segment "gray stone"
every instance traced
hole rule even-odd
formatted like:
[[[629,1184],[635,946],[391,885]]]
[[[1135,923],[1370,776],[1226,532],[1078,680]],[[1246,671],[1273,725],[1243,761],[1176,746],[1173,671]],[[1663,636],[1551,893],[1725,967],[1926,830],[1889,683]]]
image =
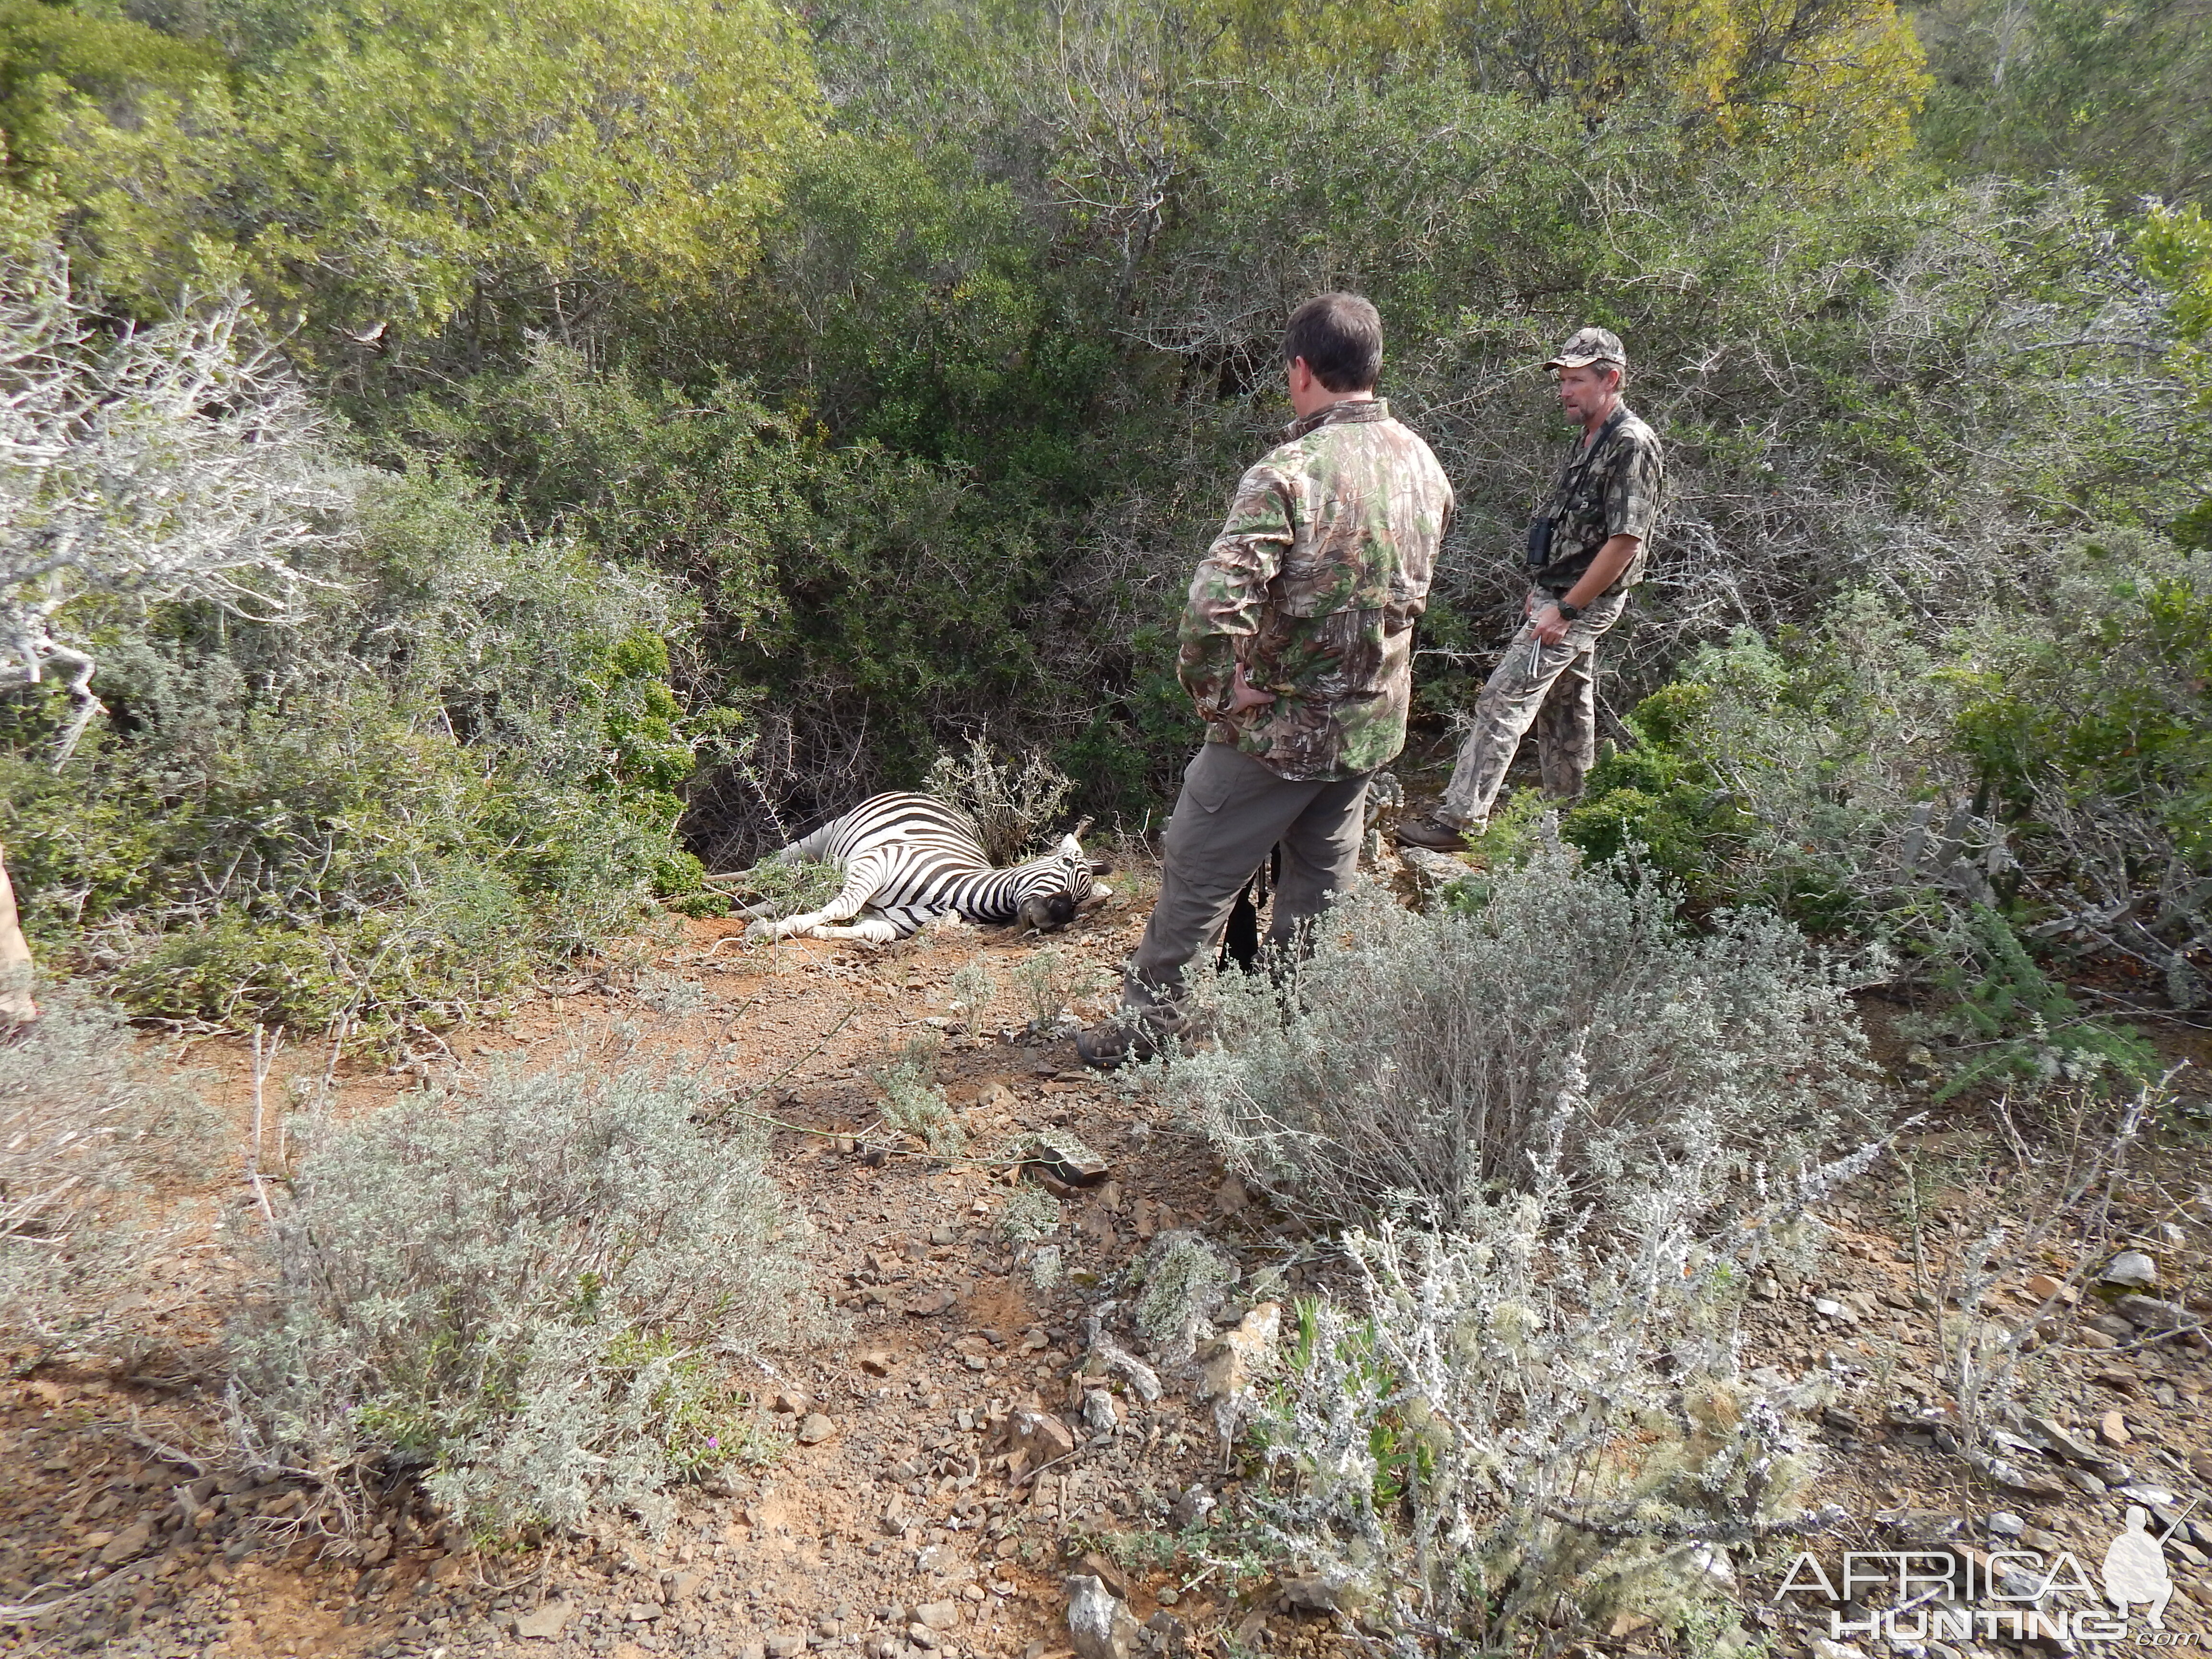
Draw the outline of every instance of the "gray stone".
[[[1216,1500],[1212,1493],[1202,1486],[1194,1485],[1182,1493],[1176,1501],[1172,1516],[1178,1528],[1187,1528],[1202,1524],[1216,1505]]]
[[[957,1604],[949,1599],[920,1605],[915,1608],[915,1621],[937,1632],[955,1629],[960,1622],[960,1613]]]
[[[1013,1413],[1010,1426],[1012,1443],[1028,1456],[1032,1469],[1071,1454],[1075,1447],[1074,1435],[1058,1417],[1023,1407]]]
[[[1285,1580],[1281,1585],[1283,1596],[1291,1607],[1317,1611],[1355,1611],[1372,1599],[1369,1591],[1347,1572],[1325,1571]]]
[[[1234,1404],[1247,1395],[1262,1364],[1272,1351],[1280,1331],[1280,1304],[1267,1301],[1250,1309],[1236,1328],[1214,1345],[1203,1362],[1198,1391],[1200,1400],[1218,1399]]]
[[[796,1659],[805,1651],[806,1641],[803,1635],[792,1633],[777,1633],[768,1637],[763,1644],[766,1659]]]
[[[1079,1659],[1132,1659],[1139,1626],[1126,1606],[1109,1592],[1102,1580],[1091,1575],[1075,1575],[1065,1581],[1069,1597],[1067,1617],[1070,1640]]]
[[[534,1610],[519,1614],[512,1621],[513,1632],[520,1638],[537,1640],[551,1640],[558,1638],[575,1610],[574,1604],[565,1600],[547,1601]]]
[[[2130,1482],[2114,1487],[2116,1494],[2127,1499],[2154,1508],[2171,1507],[2179,1502],[2177,1495],[2170,1489],[2145,1483]]]
[[[1102,1184],[1109,1174],[1108,1164],[1072,1132],[1059,1127],[1039,1132],[1029,1144],[1026,1155],[1046,1174],[1068,1186],[1088,1187]]]
[[[2132,1292],[2116,1298],[2113,1305],[2116,1312],[2133,1328],[2151,1330],[2175,1330],[2191,1322],[2191,1316],[2185,1309],[2172,1302]]]
[[[2099,1465],[2107,1461],[2101,1451],[2051,1418],[2038,1417],[2030,1419],[2032,1426],[2063,1455],[2075,1462],[2087,1465]]]
[[[799,1443],[803,1445],[818,1444],[831,1438],[836,1434],[836,1425],[830,1418],[820,1413],[811,1413],[805,1417],[799,1426],[797,1436]]]
[[[115,1534],[102,1548],[98,1558],[101,1565],[112,1565],[135,1558],[146,1549],[151,1536],[151,1526],[143,1519]]]
[[[1985,1518],[1985,1526],[1990,1533],[2002,1536],[2016,1538],[2025,1531],[2027,1523],[2023,1518],[2011,1512],[2000,1510],[1992,1513]]]
[[[2158,1272],[2155,1261],[2145,1252],[2132,1249],[2121,1252],[2108,1263],[2100,1278],[2102,1283],[2136,1290],[2154,1289],[2158,1284]]]
[[[1112,1395],[1103,1389],[1087,1391],[1084,1398],[1083,1413],[1085,1422],[1094,1432],[1108,1433],[1118,1429],[1119,1421]]]

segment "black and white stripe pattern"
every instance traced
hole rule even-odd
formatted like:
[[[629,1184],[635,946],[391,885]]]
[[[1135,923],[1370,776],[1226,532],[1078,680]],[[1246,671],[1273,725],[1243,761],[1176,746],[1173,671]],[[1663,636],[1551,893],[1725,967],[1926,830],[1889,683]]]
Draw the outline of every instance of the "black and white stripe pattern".
[[[769,862],[803,860],[836,865],[845,875],[838,896],[817,912],[777,920],[757,920],[747,931],[753,937],[854,939],[881,944],[907,937],[933,920],[952,913],[978,924],[1024,921],[1044,929],[1066,925],[1080,902],[1107,891],[1094,880],[1097,868],[1072,835],[1043,857],[1006,869],[990,866],[971,820],[942,801],[920,793],[879,794],[769,857]]]

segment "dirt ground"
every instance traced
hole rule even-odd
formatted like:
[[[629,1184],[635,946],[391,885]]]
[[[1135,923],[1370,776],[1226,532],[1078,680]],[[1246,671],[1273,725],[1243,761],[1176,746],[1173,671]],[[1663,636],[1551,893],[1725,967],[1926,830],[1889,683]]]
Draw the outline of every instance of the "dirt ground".
[[[518,1053],[535,1060],[615,1041],[767,1079],[775,1174],[805,1225],[830,1324],[811,1350],[777,1359],[756,1382],[788,1446],[772,1468],[687,1492],[681,1519],[658,1540],[617,1522],[520,1553],[474,1553],[400,1493],[374,1539],[335,1553],[299,1528],[302,1493],[228,1472],[213,1339],[238,1269],[220,1218],[245,1198],[235,1170],[181,1180],[171,1201],[201,1229],[146,1292],[163,1338],[129,1374],[46,1368],[0,1395],[0,1653],[96,1651],[143,1656],[410,1656],[867,1655],[1038,1656],[1066,1650],[1065,1575],[1094,1571],[1126,1598],[1162,1651],[1356,1651],[1366,1640],[1330,1611],[1292,1608],[1270,1580],[1237,1581],[1176,1553],[1170,1538],[1206,1496],[1232,1506],[1243,1471],[1183,1374],[1147,1404],[1119,1376],[1087,1376],[1087,1316],[1122,1266],[1170,1226],[1197,1226],[1253,1272],[1273,1262],[1304,1283],[1297,1232],[1141,1096],[1078,1070],[1071,1043],[1011,1036],[1024,1021],[1010,971],[1042,944],[956,928],[881,951],[814,941],[746,950],[733,923],[691,923],[652,971],[623,984],[587,975],[451,1040],[428,1071],[455,1082]],[[1820,1496],[1854,1518],[1820,1547],[1884,1549],[1930,1529],[2070,1550],[2094,1565],[2137,1502],[2180,1520],[2165,1547],[2177,1591],[2164,1619],[2177,1642],[2203,1645],[2212,1629],[2212,1373],[2203,1334],[2152,1340],[2094,1289],[2050,1328],[2018,1425],[2020,1484],[2001,1486],[1945,1450],[1930,1259],[1990,1205],[2018,1198],[2016,1127],[1980,1106],[1936,1109],[1893,1172],[1824,1216],[1832,1243],[1817,1273],[1754,1286],[1752,1363],[1834,1371],[1853,1389],[1826,1417]],[[990,1220],[1024,1170],[915,1154],[883,1157],[852,1137],[878,1115],[865,1066],[923,1029],[945,1030],[951,972],[980,954],[1005,988],[971,1034],[946,1040],[939,1078],[982,1148],[1029,1129],[1071,1128],[1109,1165],[1098,1185],[1065,1189],[1060,1277],[1043,1289],[1032,1255],[999,1240]],[[2155,1257],[2159,1297],[2203,1316],[2212,1194],[2200,1141],[2149,1147],[2124,1184],[2109,1244]],[[1741,1562],[1741,1635],[1817,1659],[1854,1659],[1798,1606],[1775,1603],[1775,1572]],[[1143,920],[1142,883],[1057,939],[1104,994]],[[238,1134],[250,1118],[250,1061],[229,1039],[188,1046]],[[339,1113],[374,1112],[423,1074],[346,1064],[337,1075]],[[2015,1313],[2030,1304],[2029,1274],[2076,1267],[2080,1237],[2063,1231],[1998,1292]],[[1882,1004],[1869,1004],[1869,1024],[1909,1104],[1920,1081]],[[1609,1644],[1630,1654],[1672,1643],[1626,1620]],[[270,1086],[323,1067],[320,1054],[282,1054]],[[1995,1639],[1923,1649],[1936,1659],[1995,1653]],[[1009,1439],[1025,1410],[1052,1420],[1044,1438]]]

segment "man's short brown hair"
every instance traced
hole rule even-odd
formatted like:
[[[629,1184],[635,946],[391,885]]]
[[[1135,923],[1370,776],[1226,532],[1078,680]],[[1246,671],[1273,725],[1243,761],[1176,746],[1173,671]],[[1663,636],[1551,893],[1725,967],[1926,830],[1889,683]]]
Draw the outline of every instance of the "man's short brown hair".
[[[1362,295],[1330,291],[1309,299],[1292,313],[1285,330],[1282,353],[1286,365],[1302,357],[1326,390],[1346,393],[1371,390],[1377,381],[1382,350],[1382,327],[1377,309]]]

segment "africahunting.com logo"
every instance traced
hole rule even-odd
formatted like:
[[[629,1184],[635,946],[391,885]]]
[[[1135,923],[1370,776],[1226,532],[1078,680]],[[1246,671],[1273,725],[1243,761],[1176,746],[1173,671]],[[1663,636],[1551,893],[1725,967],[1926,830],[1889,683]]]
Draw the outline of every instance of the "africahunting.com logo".
[[[1934,1642],[2043,1641],[2065,1649],[2081,1642],[2138,1641],[2151,1645],[2182,1647],[2193,1638],[2165,1629],[2164,1614],[2175,1589],[2162,1547],[2179,1522],[2154,1535],[2147,1509],[2131,1505],[2123,1530],[2104,1551],[2096,1583],[2074,1553],[2009,1547],[1987,1552],[1941,1547],[1844,1553],[1833,1572],[1809,1553],[1793,1559],[1776,1598],[1809,1597],[1826,1601],[1831,1639],[1872,1638],[1909,1647]]]

